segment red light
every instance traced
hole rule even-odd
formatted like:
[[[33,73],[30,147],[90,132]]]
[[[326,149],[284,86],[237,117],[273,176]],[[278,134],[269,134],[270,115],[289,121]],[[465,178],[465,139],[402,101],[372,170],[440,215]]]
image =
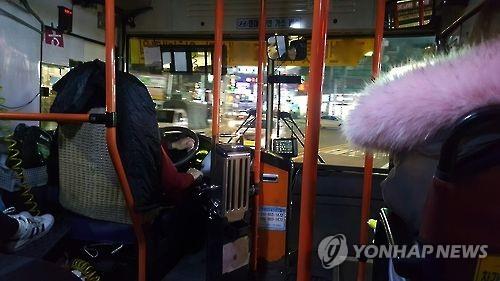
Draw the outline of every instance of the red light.
[[[64,13],[68,15],[72,15],[72,10],[65,8],[64,11]]]

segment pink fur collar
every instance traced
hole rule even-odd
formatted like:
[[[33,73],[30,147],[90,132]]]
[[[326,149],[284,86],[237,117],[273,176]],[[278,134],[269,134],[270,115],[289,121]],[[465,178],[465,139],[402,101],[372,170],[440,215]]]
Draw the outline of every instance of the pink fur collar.
[[[371,149],[397,151],[408,150],[422,143],[429,137],[433,136],[437,131],[450,125],[463,115],[473,110],[487,105],[500,104],[500,39],[464,50],[451,56],[441,57],[395,69],[366,88],[355,109],[351,111],[350,115],[345,125],[344,132],[350,142],[355,145]]]

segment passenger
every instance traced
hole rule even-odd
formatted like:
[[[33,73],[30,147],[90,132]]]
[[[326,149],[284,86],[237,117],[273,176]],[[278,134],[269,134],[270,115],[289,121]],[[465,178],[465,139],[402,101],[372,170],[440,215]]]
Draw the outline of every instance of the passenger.
[[[49,232],[54,223],[54,219],[52,215],[48,214],[37,216],[32,216],[27,212],[22,212],[18,214],[6,214],[0,211],[0,243],[7,252],[13,252],[21,249],[40,238]]]
[[[348,118],[344,131],[349,141],[356,145],[374,150],[390,151],[394,157],[394,167],[382,185],[382,191],[384,200],[390,209],[404,220],[414,235],[418,234],[428,188],[432,185],[432,180],[437,164],[442,143],[448,135],[450,127],[462,116],[476,109],[490,105],[500,105],[500,80],[498,76],[500,69],[500,38],[446,56],[438,57],[394,69],[366,88],[357,105]],[[481,138],[477,143],[463,145],[459,157],[464,157],[475,149],[498,139],[498,134]]]

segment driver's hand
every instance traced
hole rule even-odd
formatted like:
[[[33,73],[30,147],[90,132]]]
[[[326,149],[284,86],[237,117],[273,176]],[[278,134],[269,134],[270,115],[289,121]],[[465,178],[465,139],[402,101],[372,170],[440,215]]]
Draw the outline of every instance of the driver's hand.
[[[170,144],[173,149],[180,150],[185,150],[187,149],[188,151],[193,149],[195,144],[194,140],[193,139],[189,137],[184,137],[186,138],[182,138]]]
[[[203,173],[200,171],[194,168],[189,168],[186,173],[191,174],[193,177],[195,181],[196,182],[200,181],[203,177]]]

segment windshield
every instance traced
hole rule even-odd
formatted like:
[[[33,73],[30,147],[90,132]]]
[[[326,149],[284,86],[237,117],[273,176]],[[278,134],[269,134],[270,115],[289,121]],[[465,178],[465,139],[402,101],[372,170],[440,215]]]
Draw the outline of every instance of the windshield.
[[[328,39],[321,109],[321,122],[319,154],[326,160],[326,164],[348,166],[364,166],[364,150],[350,146],[342,133],[342,126],[366,85],[371,82],[371,67],[374,41],[370,38],[355,38],[353,39]],[[193,56],[193,65],[200,65],[200,61],[204,61],[204,67],[193,73],[172,73],[147,65],[140,60],[130,62],[129,71],[140,79],[148,88],[154,100],[164,104],[163,108],[185,110],[184,119],[190,129],[211,135],[212,102],[213,76],[211,72],[211,52],[204,52],[205,56],[196,52]],[[257,60],[249,54],[241,55],[241,48],[257,45],[256,41],[230,41],[224,41],[227,48],[227,66],[222,77],[222,85],[220,113],[220,134],[234,134],[248,116],[248,110],[256,108],[257,86]],[[272,137],[288,138],[293,136],[283,119],[277,119],[278,112],[288,112],[301,131],[305,133],[306,122],[309,70],[307,58],[305,61],[287,62],[277,62],[271,66],[277,75],[296,75],[301,77],[302,84],[267,84],[263,93],[273,92],[272,118],[272,131],[268,135]],[[414,60],[418,60],[429,54],[435,44],[434,37],[385,38],[382,62],[382,72],[386,72],[393,67]],[[374,167],[388,167],[388,153],[376,152],[374,156]],[[162,112],[158,114],[160,120],[172,120],[169,112]],[[130,38],[137,45],[151,43],[145,39]],[[294,160],[299,162],[303,160],[303,149],[299,145],[299,156]],[[264,96],[263,110],[267,108],[266,96]],[[255,128],[255,122],[247,121],[251,128]],[[193,41],[192,44],[206,44],[206,42]],[[267,128],[264,120],[261,128]]]

